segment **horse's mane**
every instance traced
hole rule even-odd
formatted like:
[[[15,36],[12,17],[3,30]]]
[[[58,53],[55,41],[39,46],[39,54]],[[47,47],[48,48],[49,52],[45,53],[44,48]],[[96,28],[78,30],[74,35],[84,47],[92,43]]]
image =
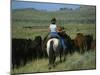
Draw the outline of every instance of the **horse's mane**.
[[[71,40],[70,36],[65,32],[60,33],[58,34],[66,40]]]
[[[42,42],[42,49],[45,50],[46,46],[47,40],[49,33],[44,37],[44,38]]]
[[[45,43],[47,38],[49,34],[49,33],[44,37],[43,42],[44,43]]]

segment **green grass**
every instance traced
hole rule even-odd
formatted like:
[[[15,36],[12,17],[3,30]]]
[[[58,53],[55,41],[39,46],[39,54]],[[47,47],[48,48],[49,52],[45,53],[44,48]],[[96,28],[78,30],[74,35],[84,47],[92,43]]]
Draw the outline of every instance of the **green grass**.
[[[34,60],[30,62],[28,62],[25,66],[18,68],[16,68],[10,72],[15,73],[27,73],[42,72],[47,72],[58,71],[62,71],[77,70],[82,70],[91,69],[95,69],[96,67],[96,60],[95,62],[96,58],[95,51],[90,51],[88,52],[87,52],[83,54],[82,55],[76,52],[72,55],[67,55],[66,57],[66,61],[58,64],[57,64],[54,69],[53,67],[50,71],[48,68],[48,59],[45,58],[41,59]],[[56,62],[59,62],[59,58],[57,56]]]
[[[34,39],[34,37],[39,35],[42,36],[43,39],[47,34],[49,31],[47,26],[45,27],[44,25],[44,29],[42,26],[38,26],[38,28],[34,29],[36,28],[24,28],[24,26],[18,26],[14,25],[16,26],[12,26],[12,37],[15,38],[27,38]],[[95,40],[96,36],[95,38],[96,33],[95,35],[96,32],[95,31],[96,29],[94,24],[89,25],[91,24],[85,24],[87,25],[82,24],[74,25],[75,24],[69,25],[71,24],[67,25],[68,24],[64,25],[66,33],[67,33],[73,40],[78,32],[80,33],[87,34],[92,34]],[[32,27],[34,27],[33,25]]]

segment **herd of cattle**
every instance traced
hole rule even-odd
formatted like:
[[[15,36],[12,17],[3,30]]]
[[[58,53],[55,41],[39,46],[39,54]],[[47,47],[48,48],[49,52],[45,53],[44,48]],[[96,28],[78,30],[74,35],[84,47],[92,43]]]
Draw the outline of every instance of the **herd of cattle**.
[[[46,50],[47,49],[42,47],[46,47],[42,45],[44,45],[44,42],[42,38],[40,37],[42,36],[36,36],[34,40],[28,39],[14,39],[13,37],[12,42],[12,68],[17,67],[24,65],[29,61],[34,60],[38,58],[38,59],[40,58],[47,57]],[[92,35],[84,35],[81,33],[77,33],[76,37],[72,40],[69,36],[69,40],[68,41],[70,42],[71,46],[70,50],[71,49],[69,52],[73,53],[75,51],[79,51],[77,52],[84,53],[86,51],[91,50],[95,50],[96,46],[96,40],[94,40]]]

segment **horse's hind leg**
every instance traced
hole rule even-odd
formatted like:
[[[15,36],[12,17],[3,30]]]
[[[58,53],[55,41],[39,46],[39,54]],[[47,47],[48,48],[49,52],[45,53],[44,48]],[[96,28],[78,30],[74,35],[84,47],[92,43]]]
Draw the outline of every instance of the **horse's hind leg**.
[[[60,51],[60,62],[62,62],[62,53]]]
[[[63,61],[67,60],[66,59],[66,53],[64,48],[63,55]]]
[[[52,69],[50,68],[55,67],[55,61],[56,57],[53,53],[53,55],[50,55],[49,60],[49,69]]]
[[[54,52],[53,57],[52,63],[53,61],[53,67],[55,67],[55,63],[56,57]]]
[[[49,69],[51,69],[52,65],[52,58],[53,57],[49,56]]]
[[[51,50],[48,52],[50,53],[49,58],[49,69],[51,69],[54,65],[56,57],[54,52],[55,51]]]

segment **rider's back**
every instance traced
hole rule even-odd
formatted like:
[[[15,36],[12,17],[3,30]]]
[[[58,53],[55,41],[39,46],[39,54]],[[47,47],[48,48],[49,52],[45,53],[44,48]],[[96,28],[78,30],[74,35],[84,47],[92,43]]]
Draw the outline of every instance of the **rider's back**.
[[[56,24],[50,24],[50,31],[52,32],[56,32],[57,27]]]

